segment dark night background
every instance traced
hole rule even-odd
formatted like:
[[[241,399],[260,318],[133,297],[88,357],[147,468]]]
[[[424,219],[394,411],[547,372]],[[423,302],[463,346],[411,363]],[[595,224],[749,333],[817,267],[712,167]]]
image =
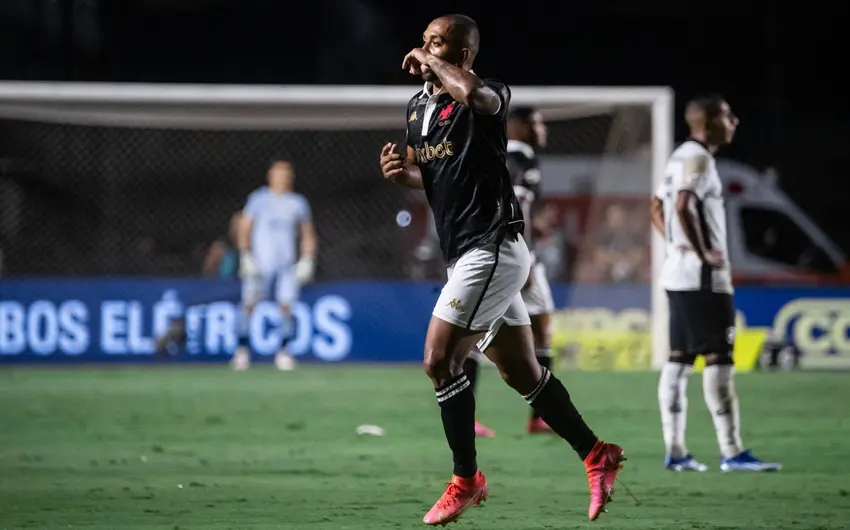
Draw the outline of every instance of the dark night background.
[[[526,1],[518,3],[367,0],[311,0],[307,2],[259,0],[0,0],[0,76],[5,79],[36,80],[306,84],[398,84],[411,82],[399,66],[405,53],[420,41],[421,31],[434,16],[457,11],[475,17],[482,29],[482,50],[475,70],[515,85],[668,85],[675,88],[679,110],[687,96],[704,89],[724,93],[743,122],[736,143],[725,154],[761,168],[777,167],[781,185],[846,250],[850,249],[850,231],[845,230],[843,211],[847,198],[845,169],[850,165],[850,110],[845,92],[844,21],[841,4],[740,1],[736,2]],[[677,123],[677,140],[685,134]]]

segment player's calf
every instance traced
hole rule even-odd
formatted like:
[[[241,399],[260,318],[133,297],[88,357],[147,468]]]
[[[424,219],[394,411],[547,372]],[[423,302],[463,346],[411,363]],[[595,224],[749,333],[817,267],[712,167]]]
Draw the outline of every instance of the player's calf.
[[[477,469],[474,426],[475,422],[475,398],[467,376],[463,373],[462,366],[475,337],[474,333],[433,316],[426,337],[424,369],[434,385],[437,401],[440,407],[442,421],[446,438],[453,455],[454,467],[454,475],[463,478],[469,478],[475,476]]]
[[[287,349],[287,345],[294,336],[296,328],[293,315],[292,316],[289,304],[280,304],[282,316],[282,335],[281,344],[279,349],[275,356],[275,365],[278,370],[285,371],[290,371],[295,370],[297,364],[294,358]]]
[[[251,355],[249,329],[249,325],[250,315],[253,309],[253,303],[243,303],[242,309],[237,316],[237,347],[233,354],[230,364],[231,368],[237,371],[245,371],[250,367],[251,361]]]
[[[479,370],[480,370],[479,359],[483,354],[475,348],[466,359],[463,364],[463,372],[466,376],[470,386],[470,391],[474,394],[476,390]],[[474,427],[476,438],[491,438],[495,437],[495,431],[476,420]]]
[[[666,468],[674,471],[691,470],[701,471],[700,466],[704,467],[691,457],[688,453],[685,442],[688,403],[687,394],[687,387],[688,379],[693,370],[694,356],[685,354],[680,351],[672,351],[668,361],[662,368],[658,386],[658,399],[662,425],[662,429],[666,452],[665,463]]]
[[[552,370],[552,363],[550,343],[551,343],[550,316],[548,313],[530,315],[532,335],[535,347],[535,356],[541,367]],[[530,434],[550,434],[554,432],[548,425],[540,416],[538,412],[532,406],[526,430]]]
[[[721,471],[754,471],[759,472],[780,470],[782,464],[762,461],[743,448],[740,432],[740,410],[738,397],[734,383],[734,362],[729,354],[711,354],[706,357],[706,367],[703,374],[703,387],[705,400],[713,419],[721,452],[723,456],[721,460]]]
[[[708,354],[706,358],[706,366],[703,372],[703,390],[705,402],[712,417],[720,450],[724,458],[730,458],[740,454],[743,450],[740,429],[740,414],[738,398],[734,383],[734,363],[730,354]]]

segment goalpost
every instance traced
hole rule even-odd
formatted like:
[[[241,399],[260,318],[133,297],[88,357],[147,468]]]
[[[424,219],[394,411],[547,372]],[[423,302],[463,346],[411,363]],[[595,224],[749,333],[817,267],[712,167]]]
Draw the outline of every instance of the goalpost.
[[[3,82],[0,86],[0,245],[6,270],[13,274],[191,274],[186,265],[205,242],[226,231],[226,222],[250,190],[262,184],[265,167],[273,156],[285,156],[295,162],[299,186],[313,202],[323,241],[319,267],[324,279],[410,277],[410,261],[399,262],[399,255],[415,255],[419,242],[427,239],[428,225],[419,197],[383,184],[377,174],[377,155],[383,142],[403,142],[406,104],[418,86],[266,86]],[[662,181],[665,163],[673,147],[673,91],[659,87],[512,87],[512,104],[536,106],[543,113],[550,130],[550,147],[542,152],[544,190],[561,197],[562,231],[585,234],[574,237],[579,258],[572,266],[580,274],[598,275],[588,246],[587,219],[603,219],[612,198],[625,197],[634,210],[629,223],[646,222],[649,196]],[[663,241],[647,234],[652,274],[651,304],[652,362],[657,369],[667,356],[667,310],[663,293],[655,284],[663,257]],[[399,233],[397,213],[413,211],[413,231]]]

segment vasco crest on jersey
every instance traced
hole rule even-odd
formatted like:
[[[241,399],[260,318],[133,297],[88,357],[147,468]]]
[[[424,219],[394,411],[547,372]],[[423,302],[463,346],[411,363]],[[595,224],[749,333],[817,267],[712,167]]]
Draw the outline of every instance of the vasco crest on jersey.
[[[440,110],[438,114],[438,126],[443,127],[449,125],[452,121],[450,117],[455,107],[456,103],[454,100]]]

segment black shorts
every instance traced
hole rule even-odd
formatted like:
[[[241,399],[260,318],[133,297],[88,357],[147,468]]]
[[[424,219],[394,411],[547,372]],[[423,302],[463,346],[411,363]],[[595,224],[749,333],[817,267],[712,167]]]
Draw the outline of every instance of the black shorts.
[[[702,291],[667,291],[669,303],[669,328],[670,350],[692,355],[720,354],[731,355],[734,347],[735,327],[735,314],[733,298],[731,294]]]

